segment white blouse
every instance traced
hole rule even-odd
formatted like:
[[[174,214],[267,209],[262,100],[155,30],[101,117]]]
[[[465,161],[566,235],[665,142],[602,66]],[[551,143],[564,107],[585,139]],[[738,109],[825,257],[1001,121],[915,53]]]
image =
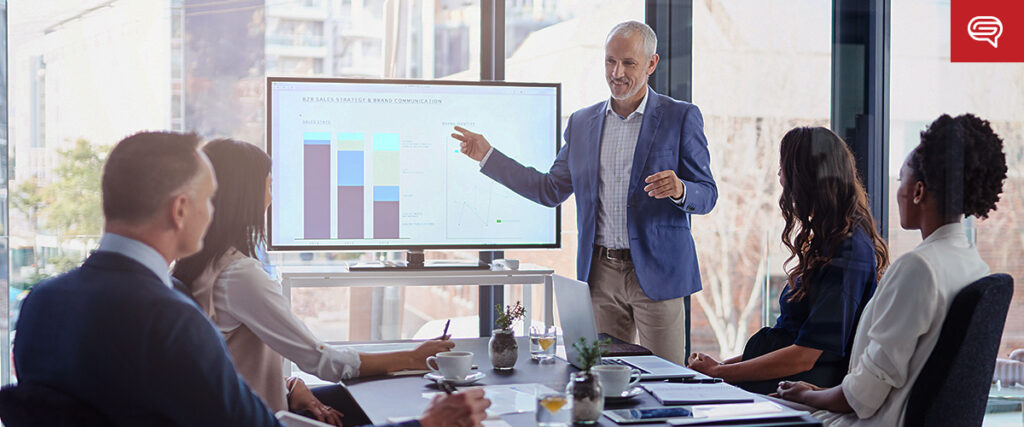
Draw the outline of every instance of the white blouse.
[[[357,376],[361,364],[358,352],[345,348],[335,348],[321,341],[291,312],[283,295],[280,283],[270,278],[258,260],[248,257],[240,256],[225,267],[217,277],[213,285],[212,300],[216,314],[214,323],[222,333],[228,333],[244,324],[261,340],[272,349],[293,362],[303,371],[330,382],[335,382]],[[230,251],[236,256],[241,255],[235,251]]]
[[[881,279],[874,295],[865,307],[857,329],[851,353],[850,370],[842,382],[842,390],[854,413],[838,414],[822,411],[813,414],[829,425],[867,425],[890,426],[903,425],[903,416],[910,391],[935,345],[953,299],[964,287],[989,274],[989,269],[974,247],[968,244],[961,224],[955,223],[938,228],[916,248],[895,261]]]

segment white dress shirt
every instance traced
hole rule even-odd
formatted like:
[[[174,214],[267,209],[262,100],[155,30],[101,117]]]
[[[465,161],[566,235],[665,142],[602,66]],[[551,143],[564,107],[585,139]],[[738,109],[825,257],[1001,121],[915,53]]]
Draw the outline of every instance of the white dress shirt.
[[[154,248],[140,241],[109,232],[105,232],[101,237],[97,251],[103,251],[117,253],[138,262],[150,270],[169,288],[173,288],[172,282],[170,278],[169,267],[167,260]]]
[[[223,334],[229,332],[244,324],[264,343],[279,354],[295,363],[302,370],[331,383],[358,376],[361,361],[357,352],[346,348],[335,348],[319,340],[291,311],[283,295],[280,283],[270,278],[259,261],[232,250],[226,255],[238,258],[227,264],[213,284],[212,300],[215,311],[214,323]]]
[[[904,424],[903,416],[910,391],[935,345],[953,299],[964,287],[989,274],[989,269],[974,247],[969,244],[960,222],[938,228],[916,248],[895,261],[881,279],[874,295],[865,307],[857,329],[851,353],[850,370],[842,382],[842,390],[854,413],[838,414],[822,411],[813,414],[829,425],[895,426]]]
[[[629,182],[634,155],[642,124],[648,97],[646,93],[636,109],[625,117],[619,115],[612,108],[611,98],[606,103],[603,130],[600,143],[600,159],[595,244],[614,249],[629,249],[629,239],[627,225],[627,203]]]

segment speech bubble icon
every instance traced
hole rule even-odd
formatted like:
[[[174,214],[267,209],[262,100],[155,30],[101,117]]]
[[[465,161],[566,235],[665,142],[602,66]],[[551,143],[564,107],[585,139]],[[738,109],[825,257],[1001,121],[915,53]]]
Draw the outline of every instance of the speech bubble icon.
[[[998,38],[1002,35],[1003,29],[1002,23],[997,17],[991,16],[976,16],[970,20],[967,28],[969,36],[976,41],[988,41],[993,47],[998,48]]]

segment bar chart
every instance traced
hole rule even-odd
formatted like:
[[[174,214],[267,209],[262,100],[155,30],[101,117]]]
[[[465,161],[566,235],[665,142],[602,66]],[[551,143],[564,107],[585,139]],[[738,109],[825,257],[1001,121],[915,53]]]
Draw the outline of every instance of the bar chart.
[[[337,170],[337,237],[343,239],[364,239],[364,194],[365,190],[364,179],[365,167],[364,163],[365,143],[363,133],[338,133]]]
[[[326,239],[330,237],[330,221],[331,215],[330,200],[331,134],[323,132],[304,132],[303,137],[303,179],[303,204],[304,208],[303,215],[303,233],[306,239]]]
[[[374,133],[373,139],[373,239],[394,239],[400,237],[400,203],[399,199],[400,169],[400,144],[399,133]]]

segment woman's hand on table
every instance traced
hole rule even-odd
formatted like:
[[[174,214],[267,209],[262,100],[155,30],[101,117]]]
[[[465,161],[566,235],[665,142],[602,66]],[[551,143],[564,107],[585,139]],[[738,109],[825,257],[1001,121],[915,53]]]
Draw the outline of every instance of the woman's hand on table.
[[[341,427],[343,414],[318,400],[303,382],[298,381],[292,386],[291,391],[288,395],[288,402],[289,410],[293,412],[299,412],[306,411],[313,415],[318,421]]]
[[[713,377],[719,377],[718,370],[721,363],[705,353],[693,353],[688,360],[688,367],[703,374]]]
[[[799,403],[807,404],[809,392],[818,391],[822,390],[822,388],[806,382],[801,381],[797,382],[789,381],[780,381],[777,390],[778,397],[787,400]]]

